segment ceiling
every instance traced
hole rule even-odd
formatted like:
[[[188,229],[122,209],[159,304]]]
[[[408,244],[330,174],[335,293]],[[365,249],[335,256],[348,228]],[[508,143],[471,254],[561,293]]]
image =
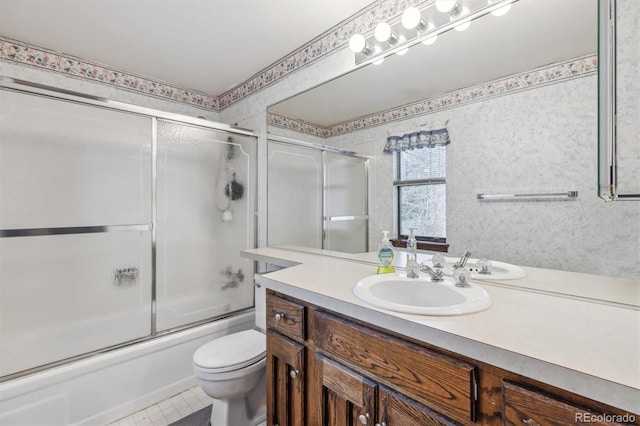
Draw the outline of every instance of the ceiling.
[[[373,0],[0,0],[0,35],[40,47],[57,51],[186,89],[195,90],[213,96],[219,96],[371,4]]]

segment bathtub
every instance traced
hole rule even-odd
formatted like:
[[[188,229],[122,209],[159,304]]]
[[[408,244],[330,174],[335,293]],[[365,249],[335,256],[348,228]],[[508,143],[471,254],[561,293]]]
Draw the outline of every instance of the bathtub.
[[[255,322],[253,309],[237,315],[159,337],[19,378],[0,383],[0,425],[14,426],[27,425],[106,425],[196,385],[192,370],[191,360],[193,352],[204,343],[223,335],[252,328]]]

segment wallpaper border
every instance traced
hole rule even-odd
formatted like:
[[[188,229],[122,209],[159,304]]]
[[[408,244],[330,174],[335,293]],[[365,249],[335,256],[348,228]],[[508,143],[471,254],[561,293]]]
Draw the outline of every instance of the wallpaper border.
[[[385,124],[471,103],[518,92],[573,79],[597,74],[597,55],[593,54],[571,59],[492,81],[414,103],[409,104],[352,120],[343,122],[330,127],[323,127],[302,121],[268,113],[267,118],[268,125],[285,128],[296,131],[326,138],[366,128]]]
[[[354,15],[257,73],[253,77],[224,93],[217,96],[183,88],[164,82],[66,54],[5,37],[0,36],[0,61],[24,65],[64,75],[73,78],[96,82],[132,92],[161,99],[174,101],[219,112],[233,104],[273,84],[292,73],[301,69],[314,61],[347,45],[352,34],[370,32],[379,21],[393,19],[409,6],[420,5],[432,0],[380,0]]]

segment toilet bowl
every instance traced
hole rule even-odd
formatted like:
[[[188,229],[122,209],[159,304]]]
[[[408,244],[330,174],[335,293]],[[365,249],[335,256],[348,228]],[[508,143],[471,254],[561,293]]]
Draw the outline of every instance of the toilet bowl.
[[[266,329],[265,306],[265,292],[262,286],[257,285],[255,294],[256,314],[256,329],[247,330],[223,336],[207,343],[195,351],[192,361],[193,369],[197,382],[206,394],[214,399],[211,416],[211,426],[256,426],[265,424],[266,416],[266,336],[261,330]]]

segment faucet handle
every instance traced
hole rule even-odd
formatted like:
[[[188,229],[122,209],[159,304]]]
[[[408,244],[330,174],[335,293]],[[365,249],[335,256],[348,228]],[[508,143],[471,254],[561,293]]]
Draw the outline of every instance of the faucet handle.
[[[439,281],[443,280],[442,276],[443,278],[444,273],[443,269],[437,268],[431,268],[428,264],[427,266],[426,261],[425,261],[420,264],[419,268],[421,272],[428,273],[431,277],[432,281]]]
[[[458,262],[456,262],[453,266],[454,269],[463,268],[466,264],[468,260],[471,255],[471,251],[467,251],[461,258]]]

